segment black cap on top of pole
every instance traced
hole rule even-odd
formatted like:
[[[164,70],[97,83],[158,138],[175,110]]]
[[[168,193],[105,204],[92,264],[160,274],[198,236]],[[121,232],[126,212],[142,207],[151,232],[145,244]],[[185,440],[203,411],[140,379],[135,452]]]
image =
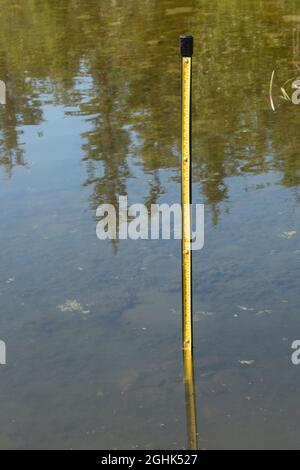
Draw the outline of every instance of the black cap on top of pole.
[[[192,57],[193,53],[193,41],[194,43],[193,36],[191,35],[183,35],[181,36],[180,37],[180,46],[181,56],[184,57]]]

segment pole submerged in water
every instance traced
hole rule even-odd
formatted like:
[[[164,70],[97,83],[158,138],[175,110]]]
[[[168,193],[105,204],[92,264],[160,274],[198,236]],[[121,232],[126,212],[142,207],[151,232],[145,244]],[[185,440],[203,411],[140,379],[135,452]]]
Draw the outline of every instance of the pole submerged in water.
[[[193,37],[189,35],[180,36],[181,70],[181,128],[182,150],[182,296],[183,350],[192,350],[193,346],[192,323],[192,262],[191,239],[191,210],[192,198],[191,181],[192,137],[191,113],[192,114],[191,104],[192,98],[192,66],[193,44]]]
[[[194,375],[194,369],[193,354],[192,350],[184,350],[183,356],[184,374],[185,396],[186,414],[187,434],[188,438],[187,447],[190,450],[198,450],[198,442],[197,419],[196,392],[195,380]]]

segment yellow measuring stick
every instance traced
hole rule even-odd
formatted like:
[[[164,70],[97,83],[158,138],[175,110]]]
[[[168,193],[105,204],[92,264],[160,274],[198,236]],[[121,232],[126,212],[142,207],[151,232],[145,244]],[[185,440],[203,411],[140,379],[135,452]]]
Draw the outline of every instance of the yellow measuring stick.
[[[180,36],[181,54],[181,116],[182,121],[181,125],[182,133],[182,293],[183,315],[183,350],[192,350],[192,271],[191,234],[191,204],[192,200],[191,187],[191,96],[192,70],[193,36]]]

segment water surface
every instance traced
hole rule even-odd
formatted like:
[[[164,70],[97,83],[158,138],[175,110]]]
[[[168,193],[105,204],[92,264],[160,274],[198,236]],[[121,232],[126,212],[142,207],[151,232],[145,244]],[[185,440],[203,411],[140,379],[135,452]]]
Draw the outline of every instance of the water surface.
[[[0,296],[0,336],[7,344],[7,366],[1,367],[1,413],[0,448],[129,449],[184,449],[187,445],[181,346],[181,285],[180,244],[176,241],[103,242],[96,239],[95,207],[104,202],[116,204],[119,195],[128,195],[129,202],[180,202],[179,85],[178,35],[189,31],[196,36],[193,79],[194,202],[206,204],[206,247],[194,255],[195,364],[200,448],[298,448],[300,370],[291,364],[291,342],[300,337],[299,296],[300,258],[299,244],[300,160],[299,108],[280,97],[284,81],[297,76],[300,63],[300,1],[221,0],[181,2],[177,0],[145,1],[0,0],[0,79],[7,83],[7,104],[0,107],[0,202],[1,207]],[[271,112],[268,86],[274,68],[276,72],[273,91],[276,113]]]

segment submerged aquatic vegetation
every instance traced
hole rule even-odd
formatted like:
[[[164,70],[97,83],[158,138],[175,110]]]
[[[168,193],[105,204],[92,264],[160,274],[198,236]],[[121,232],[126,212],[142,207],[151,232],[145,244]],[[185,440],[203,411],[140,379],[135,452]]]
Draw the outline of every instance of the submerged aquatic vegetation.
[[[84,315],[86,315],[90,313],[90,310],[85,310],[77,300],[73,299],[74,300],[66,300],[66,302],[62,305],[58,305],[57,308],[63,312],[67,311],[74,312],[76,311]]]
[[[286,231],[281,233],[280,236],[284,238],[289,239],[293,238],[297,233],[297,231],[295,230],[289,230],[291,231]]]

